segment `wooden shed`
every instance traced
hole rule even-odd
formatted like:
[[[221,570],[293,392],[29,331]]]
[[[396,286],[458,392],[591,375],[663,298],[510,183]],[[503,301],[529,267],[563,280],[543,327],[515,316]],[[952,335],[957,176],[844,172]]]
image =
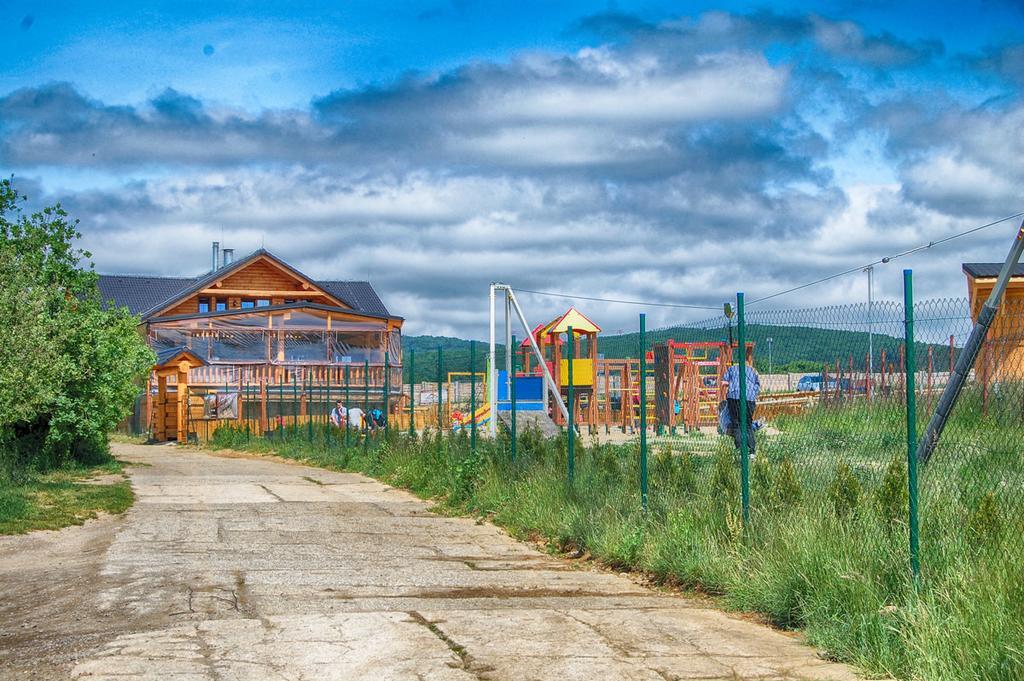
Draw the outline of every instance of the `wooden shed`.
[[[984,386],[999,381],[1024,379],[1024,264],[1018,264],[1010,279],[1004,299],[994,320],[976,365],[976,377]],[[971,318],[976,322],[982,306],[992,291],[1001,268],[1002,263],[964,263],[962,267],[967,278]]]

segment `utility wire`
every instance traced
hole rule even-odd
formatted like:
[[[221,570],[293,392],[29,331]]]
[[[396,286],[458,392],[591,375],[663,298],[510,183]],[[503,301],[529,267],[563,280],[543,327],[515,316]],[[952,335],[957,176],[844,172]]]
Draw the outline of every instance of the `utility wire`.
[[[887,264],[892,261],[977,232],[1016,218],[1024,216],[1023,211],[996,220],[889,256],[883,257],[867,264],[858,266],[759,298],[747,301],[746,305],[751,305],[775,298],[851,274],[879,264]],[[563,293],[514,288],[519,292],[537,295],[589,301],[655,307],[684,309],[719,310],[718,306],[709,306],[614,299],[576,295]]]
[[[1022,211],[962,232],[951,235],[893,255],[884,257],[878,260],[831,275],[747,302],[750,305],[778,297],[822,283],[881,264],[887,264],[896,259],[907,256],[982,230],[1024,215],[1024,211]]]
[[[563,293],[540,291],[517,288],[513,289],[518,292],[546,296],[600,302],[625,304],[652,307],[677,308],[709,310],[718,310],[721,308],[714,306],[706,306],[683,304],[665,303],[612,299],[567,294]]]

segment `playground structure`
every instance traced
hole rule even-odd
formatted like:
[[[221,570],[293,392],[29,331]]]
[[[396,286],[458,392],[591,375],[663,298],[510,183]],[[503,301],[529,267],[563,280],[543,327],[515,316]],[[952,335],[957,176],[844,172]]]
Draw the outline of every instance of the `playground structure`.
[[[603,425],[608,432],[613,426],[632,433],[639,425],[641,409],[647,409],[647,422],[658,428],[693,430],[716,425],[718,403],[725,398],[724,372],[733,361],[734,344],[728,341],[682,342],[671,340],[656,344],[646,354],[643,370],[639,358],[604,358],[598,352],[599,326],[573,307],[548,323],[530,328],[511,288],[494,283],[491,287],[491,334],[488,405],[496,405],[499,413],[512,409],[510,398],[515,383],[515,410],[543,410],[558,425],[567,424],[571,408],[575,425],[592,429]],[[528,332],[525,340],[506,356],[505,371],[495,368],[496,324],[496,291],[505,292],[505,347],[511,347],[512,311]],[[645,405],[640,404],[641,382],[646,382],[648,398]],[[573,400],[569,400],[569,356],[572,362]],[[753,362],[754,344],[747,343],[747,361]],[[488,429],[493,435],[497,423],[488,419]],[[513,354],[520,370],[512,372]]]

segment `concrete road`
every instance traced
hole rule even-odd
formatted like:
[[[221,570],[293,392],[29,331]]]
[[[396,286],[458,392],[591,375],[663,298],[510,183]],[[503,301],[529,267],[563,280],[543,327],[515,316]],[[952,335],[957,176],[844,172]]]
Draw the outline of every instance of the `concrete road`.
[[[138,463],[129,473],[139,499],[127,515],[57,532],[0,539],[0,675],[11,678],[206,680],[279,679],[417,679],[435,681],[485,679],[633,679],[856,679],[848,668],[825,662],[795,638],[682,598],[651,591],[624,577],[581,567],[537,551],[490,525],[433,515],[413,496],[358,475],[340,474],[268,459],[216,456],[161,447],[118,445],[117,456]]]

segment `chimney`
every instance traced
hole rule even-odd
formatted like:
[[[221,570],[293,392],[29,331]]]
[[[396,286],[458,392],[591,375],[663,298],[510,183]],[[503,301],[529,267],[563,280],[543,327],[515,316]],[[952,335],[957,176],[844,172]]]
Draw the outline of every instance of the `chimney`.
[[[233,263],[233,256],[234,248],[224,248],[222,251],[222,259],[223,263],[222,266],[227,266]]]
[[[212,241],[212,267],[211,271],[216,271],[219,266],[219,241]]]

